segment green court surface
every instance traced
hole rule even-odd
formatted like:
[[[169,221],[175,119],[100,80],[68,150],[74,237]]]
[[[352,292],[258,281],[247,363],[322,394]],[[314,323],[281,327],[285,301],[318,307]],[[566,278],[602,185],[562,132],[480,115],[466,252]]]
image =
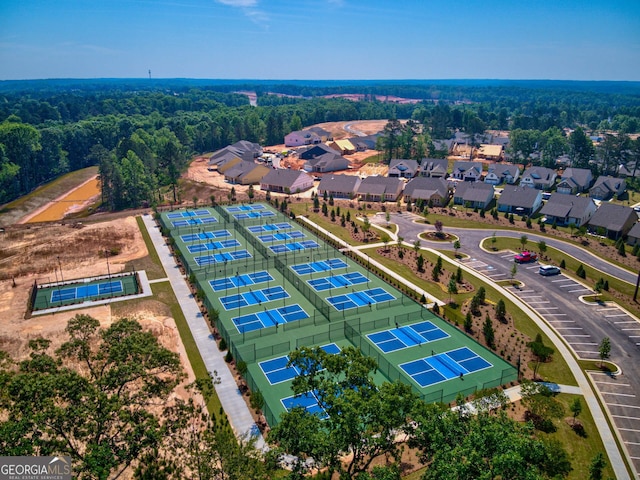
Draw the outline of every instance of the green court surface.
[[[32,291],[32,310],[36,311],[72,305],[76,305],[92,301],[100,301],[123,296],[135,295],[139,293],[139,282],[135,273],[104,276],[90,278],[69,280],[37,285],[37,289]]]
[[[375,382],[399,380],[410,385],[416,394],[428,402],[452,402],[460,391],[466,396],[480,389],[494,387],[516,380],[515,368],[366,269],[338,251],[306,228],[266,204],[209,207],[160,213],[158,220],[173,242],[177,255],[187,271],[195,279],[208,311],[215,309],[219,313],[218,329],[227,342],[236,360],[247,363],[246,381],[252,390],[260,390],[265,398],[264,412],[268,422],[273,426],[288,406],[302,404],[311,412],[321,412],[312,395],[292,400],[291,380],[297,372],[286,367],[287,353],[301,346],[321,346],[334,351],[354,345],[379,362]],[[260,211],[260,215],[243,214]]]

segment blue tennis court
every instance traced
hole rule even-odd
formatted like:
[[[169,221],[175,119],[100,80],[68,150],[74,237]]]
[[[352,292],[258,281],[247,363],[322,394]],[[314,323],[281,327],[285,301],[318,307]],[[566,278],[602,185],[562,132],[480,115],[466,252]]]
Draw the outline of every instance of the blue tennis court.
[[[229,213],[244,212],[248,212],[258,210],[264,210],[266,206],[259,204],[254,204],[250,205],[245,205],[229,207],[226,207],[226,209]]]
[[[275,216],[275,213],[268,211],[249,211],[251,212],[233,214],[234,218],[238,220],[253,219],[267,217]]]
[[[193,242],[201,240],[207,240],[211,239],[222,238],[231,236],[231,233],[227,230],[217,230],[219,231],[201,232],[197,234],[191,234],[183,235],[179,238],[185,243]]]
[[[57,290],[52,290],[51,297],[51,303],[67,301],[77,299],[82,299],[90,297],[96,297],[104,295],[123,292],[123,287],[122,282],[118,280],[119,281],[109,281],[97,284],[85,285],[79,287],[65,288]]]
[[[188,245],[187,249],[191,253],[199,253],[207,251],[216,250],[220,250],[226,248],[230,248],[242,245],[238,240],[234,239],[226,239],[228,240],[210,242],[201,244]]]
[[[274,281],[274,278],[266,271],[261,271],[252,273],[239,275],[215,280],[210,280],[209,283],[214,291],[226,290],[230,288],[235,288],[239,286],[246,286]]]
[[[281,223],[267,224],[263,225],[249,226],[248,230],[253,233],[271,232],[281,230],[291,229],[292,225],[286,222]]]
[[[344,294],[327,298],[327,301],[338,310],[341,311],[387,301],[393,300],[396,298],[381,287],[372,289]]]
[[[187,220],[178,220],[172,222],[173,226],[177,228],[181,227],[190,226],[196,226],[213,223],[217,223],[219,221],[214,217],[208,217],[204,218],[191,218]]]
[[[246,250],[240,250],[233,252],[227,252],[204,256],[194,257],[194,261],[200,266],[214,264],[218,263],[222,263],[226,261],[232,261],[241,259],[252,258],[251,254]]]
[[[298,239],[306,237],[304,236],[306,235],[299,231],[294,231],[290,232],[284,232],[280,233],[259,235],[258,237],[260,241],[264,243],[267,242]]]
[[[304,275],[319,272],[334,270],[338,269],[347,268],[347,263],[340,259],[336,258],[332,259],[327,259],[327,260],[301,264],[290,266],[298,275]]]
[[[304,311],[300,305],[296,304],[295,305],[287,306],[264,311],[241,316],[231,319],[240,333],[276,326],[281,324],[304,319],[310,316]]]
[[[314,392],[305,392],[307,393],[292,396],[281,399],[281,402],[287,411],[289,411],[297,407],[303,408],[310,413],[318,416],[322,419],[326,419],[328,417],[324,409],[319,405],[318,400]]]
[[[438,383],[492,367],[490,363],[467,347],[463,347],[458,349],[402,364],[399,366],[422,388]]]
[[[368,334],[367,338],[385,353],[391,352],[405,348],[416,346],[426,342],[430,342],[450,337],[449,335],[431,322],[427,321],[408,326],[404,326],[379,332]]]
[[[260,290],[254,290],[237,294],[221,297],[219,299],[225,310],[230,310],[234,308],[238,308],[265,303],[291,297],[281,286],[276,286]]]
[[[335,275],[321,278],[308,280],[307,283],[317,291],[322,291],[332,289],[332,288],[347,287],[358,284],[367,283],[368,281],[367,277],[359,272],[350,272],[343,274]]]
[[[206,209],[199,209],[201,210],[192,211],[176,212],[167,214],[167,218],[172,219],[183,218],[187,218],[212,215],[210,211]]]
[[[277,254],[292,251],[298,251],[302,250],[319,248],[319,244],[311,239],[306,241],[289,243],[285,244],[275,245],[268,248]]]
[[[259,365],[271,385],[280,383],[291,380],[300,374],[300,371],[294,366],[286,367],[289,361],[289,357],[285,355],[274,359],[259,362]],[[333,343],[319,347],[329,354],[337,354],[342,350],[334,343]]]

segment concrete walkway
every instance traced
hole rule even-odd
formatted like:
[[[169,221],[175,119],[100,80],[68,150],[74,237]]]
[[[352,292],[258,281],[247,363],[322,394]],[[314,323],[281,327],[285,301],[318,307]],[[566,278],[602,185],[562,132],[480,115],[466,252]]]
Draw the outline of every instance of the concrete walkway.
[[[256,436],[255,448],[262,450],[267,446],[241,394],[224,358],[224,353],[219,351],[194,297],[191,293],[186,279],[181,273],[161,234],[159,229],[150,215],[144,214],[142,218],[179,303],[208,372],[216,372],[219,382],[215,388],[223,408],[236,435],[241,436],[252,435]]]

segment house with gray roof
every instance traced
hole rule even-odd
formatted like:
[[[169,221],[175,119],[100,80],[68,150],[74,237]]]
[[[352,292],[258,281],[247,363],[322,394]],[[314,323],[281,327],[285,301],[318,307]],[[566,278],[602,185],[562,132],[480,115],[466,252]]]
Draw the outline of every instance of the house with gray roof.
[[[321,143],[300,148],[297,151],[298,158],[302,160],[309,160],[320,156],[328,153],[339,154],[337,150],[333,149],[327,145]]]
[[[321,140],[323,142],[327,141],[332,139],[331,134],[330,132],[322,128],[317,126],[312,126],[314,127],[310,127],[306,130],[315,133]]]
[[[508,213],[531,216],[542,206],[542,191],[533,188],[511,185],[506,185],[497,201],[497,207],[498,211]]]
[[[556,188],[558,193],[567,194],[574,194],[583,192],[590,188],[593,179],[592,171],[588,169],[570,167],[565,169]]]
[[[367,201],[396,201],[402,192],[404,184],[401,179],[378,176],[369,176],[362,180],[358,188],[357,193],[359,199]]]
[[[233,164],[229,163],[229,168],[220,171],[224,176],[225,180],[229,183],[243,185],[256,184],[260,183],[261,179],[272,169],[268,167],[251,162],[242,160]]]
[[[286,147],[294,147],[314,144],[322,142],[321,137],[314,132],[307,130],[301,131],[295,131],[291,132],[284,137],[284,143]]]
[[[231,159],[236,158],[247,161],[252,161],[263,154],[263,149],[259,144],[250,142],[245,140],[242,140],[223,148],[215,152],[209,157],[209,166],[217,166]]]
[[[451,175],[454,179],[461,180],[465,182],[475,182],[480,181],[482,176],[483,166],[482,162],[456,161],[453,166],[453,170]]]
[[[308,172],[320,173],[324,173],[343,170],[347,169],[350,163],[348,160],[341,155],[336,153],[326,153],[326,154],[307,160],[303,166],[303,169]]]
[[[609,176],[599,176],[592,187],[589,190],[589,196],[596,199],[603,200],[607,200],[615,196],[622,194],[626,189],[626,181],[621,178],[617,178]]]
[[[447,204],[449,200],[449,192],[447,184],[445,180],[441,178],[417,177],[412,179],[406,184],[403,192],[405,201],[408,203],[418,200],[423,200],[432,206],[443,206]]]
[[[605,236],[611,239],[616,240],[626,235],[637,222],[638,218],[637,214],[632,208],[622,205],[607,203],[602,203],[597,210],[588,223],[588,230],[592,233]]]
[[[545,167],[533,166],[525,170],[520,181],[520,186],[544,190],[552,188],[554,185],[558,174],[553,170]]]
[[[448,169],[448,160],[446,159],[425,158],[421,160],[419,171],[417,175],[424,177],[442,178],[446,178]]]
[[[514,164],[496,163],[488,164],[488,171],[484,178],[484,182],[493,185],[499,185],[504,183],[509,184],[514,184],[519,177],[520,173],[519,167]]]
[[[314,183],[312,177],[303,171],[283,169],[270,169],[269,173],[264,176],[260,182],[261,190],[282,193],[286,193],[293,194],[307,190],[313,187]]]
[[[333,174],[321,176],[322,177],[318,186],[318,195],[324,196],[325,194],[334,198],[339,198],[350,199],[355,196],[361,181],[360,177],[355,175]]]
[[[630,230],[627,235],[627,242],[629,245],[636,246],[634,245],[640,244],[640,222],[636,222]]]
[[[416,174],[419,168],[419,164],[416,160],[404,159],[391,159],[387,176],[394,178],[404,178],[409,179],[413,178]]]
[[[462,182],[457,184],[453,197],[454,201],[454,204],[463,205],[469,208],[488,209],[494,197],[494,189],[493,185],[480,182]]]
[[[545,223],[555,224],[561,226],[566,226],[572,224],[578,227],[588,222],[597,210],[597,207],[593,199],[586,197],[580,197],[558,193],[553,193],[539,212],[546,217]]]

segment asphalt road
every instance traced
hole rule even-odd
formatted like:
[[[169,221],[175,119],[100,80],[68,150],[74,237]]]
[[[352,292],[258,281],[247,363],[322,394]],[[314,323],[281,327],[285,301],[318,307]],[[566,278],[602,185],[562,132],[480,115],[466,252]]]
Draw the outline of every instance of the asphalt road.
[[[519,264],[515,278],[523,284],[520,288],[510,287],[511,292],[538,312],[545,320],[565,341],[580,359],[599,360],[599,345],[604,337],[609,337],[611,341],[610,359],[621,368],[621,374],[615,376],[598,373],[590,375],[627,451],[627,455],[635,466],[636,470],[640,469],[640,321],[615,305],[584,302],[580,297],[594,293],[591,289],[564,275],[545,277],[538,274],[539,263]],[[494,230],[445,228],[445,232],[456,235],[462,244],[459,252],[469,256],[460,262],[486,276],[487,280],[494,282],[510,279],[514,252],[490,252],[478,248],[482,240],[493,235]],[[552,238],[542,237],[530,232],[496,230],[496,235],[519,238],[526,233],[530,244],[543,240],[549,245],[559,249],[587,264],[611,275],[635,284],[636,275],[609,263],[585,250]],[[420,217],[404,212],[391,214],[390,222],[398,225],[398,234],[411,245],[423,231],[435,230],[431,225],[414,223]],[[421,239],[421,245],[433,248],[453,250],[452,242],[429,242]],[[383,225],[387,223],[383,215],[377,215],[371,222]]]

